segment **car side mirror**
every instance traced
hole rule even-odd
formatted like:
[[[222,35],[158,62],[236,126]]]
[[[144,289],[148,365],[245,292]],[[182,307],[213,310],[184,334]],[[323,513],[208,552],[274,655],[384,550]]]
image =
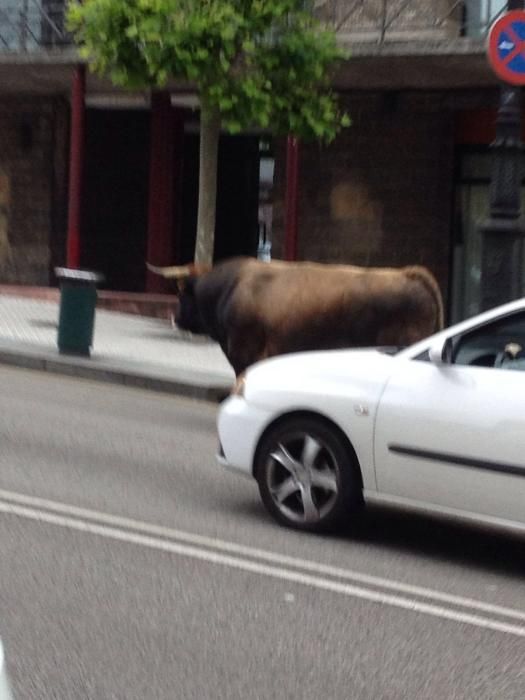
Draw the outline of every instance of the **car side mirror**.
[[[428,352],[430,361],[434,364],[440,365],[443,364],[450,364],[452,357],[452,342],[450,338],[439,338],[431,344]]]

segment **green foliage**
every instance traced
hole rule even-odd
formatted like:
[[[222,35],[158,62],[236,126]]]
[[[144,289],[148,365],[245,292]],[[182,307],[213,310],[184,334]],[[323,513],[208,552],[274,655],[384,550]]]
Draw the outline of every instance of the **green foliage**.
[[[276,133],[292,133],[303,138],[332,140],[340,127],[349,125],[349,118],[340,112],[335,96],[330,89],[331,70],[343,56],[336,44],[334,33],[323,28],[305,8],[305,0],[71,0],[68,9],[68,23],[81,47],[81,52],[96,72],[106,75],[116,84],[131,88],[165,86],[170,78],[196,84],[204,110],[211,112],[219,111],[223,126],[233,133],[256,125]]]

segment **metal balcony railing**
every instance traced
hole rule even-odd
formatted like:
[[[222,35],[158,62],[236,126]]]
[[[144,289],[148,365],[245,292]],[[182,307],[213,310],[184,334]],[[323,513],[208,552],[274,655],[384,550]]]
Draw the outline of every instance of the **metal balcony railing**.
[[[485,36],[491,25],[506,8],[507,0],[313,0],[314,12],[321,18],[336,29],[341,36],[354,41],[371,41],[381,43],[391,41],[437,39],[448,39],[462,37],[480,38]]]
[[[305,5],[312,8],[315,14],[337,30],[341,37],[349,41],[384,43],[391,41],[445,39],[464,37],[483,37],[492,23],[506,8],[506,0],[305,0]],[[0,0],[0,52],[10,51],[23,52],[37,49],[60,47],[71,43],[71,38],[64,28],[64,19],[66,0]]]
[[[0,0],[0,51],[24,52],[42,48],[53,48],[69,44],[71,40],[64,28],[65,0]]]

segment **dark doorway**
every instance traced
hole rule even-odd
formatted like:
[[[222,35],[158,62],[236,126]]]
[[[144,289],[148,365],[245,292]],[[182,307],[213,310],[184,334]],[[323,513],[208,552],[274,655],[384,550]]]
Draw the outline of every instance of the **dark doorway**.
[[[147,217],[149,174],[149,141],[150,119],[149,111],[129,110],[116,111],[88,109],[86,117],[86,151],[81,262],[83,267],[101,272],[105,275],[105,288],[126,291],[143,291],[145,282],[145,266],[147,231]]]
[[[259,137],[255,135],[244,135],[232,136],[223,134],[220,139],[219,152],[217,204],[217,211],[214,258],[218,260],[237,255],[256,255],[258,240],[259,151]],[[196,233],[198,189],[199,151],[199,136],[195,133],[185,133],[182,197],[182,229],[178,247],[178,262],[185,263],[193,260]]]
[[[141,292],[145,289],[148,221],[150,111],[88,109],[86,119],[86,153],[81,262],[82,267],[104,273],[106,289]],[[258,135],[222,136],[219,148],[217,215],[214,258],[218,260],[237,255],[256,255],[258,242],[259,140]],[[177,187],[175,207],[174,261],[182,264],[193,260],[195,243],[198,193],[199,147],[199,133],[185,133],[184,140],[181,187]]]

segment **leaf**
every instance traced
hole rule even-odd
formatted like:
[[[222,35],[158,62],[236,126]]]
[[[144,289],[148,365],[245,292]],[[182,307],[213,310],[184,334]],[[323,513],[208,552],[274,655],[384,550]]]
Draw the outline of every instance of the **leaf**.
[[[221,110],[221,111],[225,111],[230,110],[233,106],[233,101],[231,98],[227,97],[223,97],[219,99],[219,106]]]
[[[221,38],[225,41],[231,41],[235,36],[235,31],[234,29],[231,25],[227,24],[226,26],[221,29],[220,34]]]
[[[95,71],[110,78],[116,84],[131,88],[164,85],[171,79],[192,83],[209,105],[224,115],[226,128],[234,132],[257,125],[278,133],[294,132],[305,138],[329,140],[341,129],[350,126],[350,118],[339,109],[336,95],[332,94],[330,87],[333,70],[347,55],[337,44],[335,34],[321,26],[302,0],[70,0],[67,11],[67,24],[79,45],[80,53]]]

